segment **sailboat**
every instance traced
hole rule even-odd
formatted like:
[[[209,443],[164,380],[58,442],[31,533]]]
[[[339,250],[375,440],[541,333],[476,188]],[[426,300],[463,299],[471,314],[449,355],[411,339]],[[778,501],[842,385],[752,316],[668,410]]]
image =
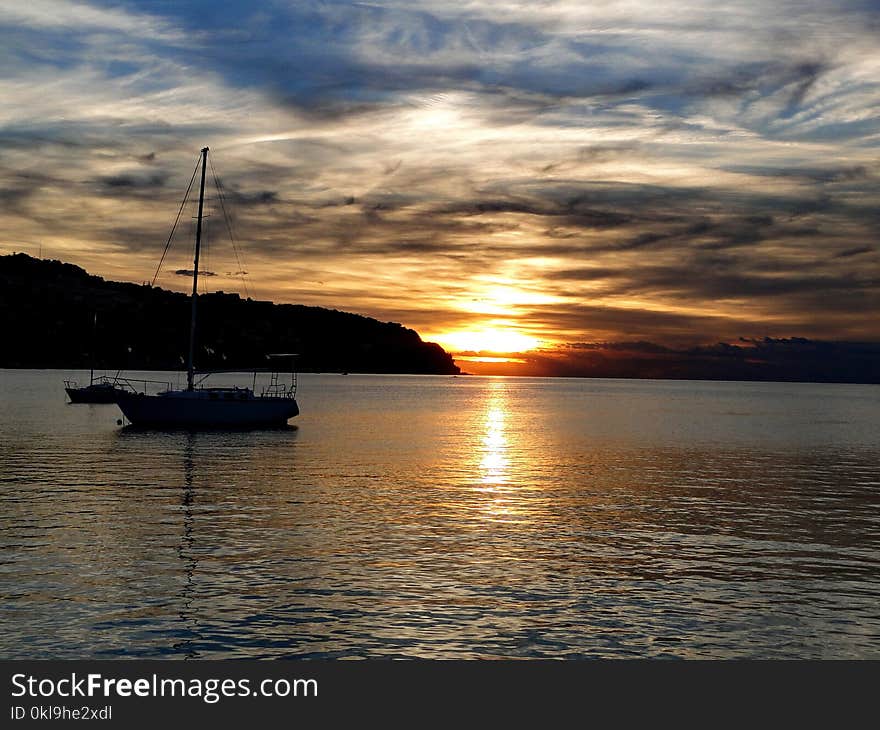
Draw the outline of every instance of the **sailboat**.
[[[72,404],[111,404],[116,402],[117,398],[123,391],[117,380],[104,376],[94,377],[94,356],[97,338],[97,313],[95,313],[93,320],[92,347],[92,358],[93,362],[90,371],[89,385],[81,386],[74,380],[64,380],[65,390]]]
[[[289,419],[299,414],[296,398],[296,374],[291,369],[289,382],[282,381],[279,368],[254,370],[253,387],[207,387],[202,384],[212,372],[198,372],[202,377],[196,381],[195,350],[197,326],[198,282],[206,171],[209,150],[206,146],[200,153],[201,179],[196,230],[187,370],[187,388],[178,390],[169,388],[154,395],[131,388],[117,394],[116,401],[127,420],[134,426],[192,428],[245,428],[286,425]],[[259,394],[255,393],[257,372],[271,372],[269,382]],[[269,355],[275,362],[294,358],[291,354]]]
[[[118,382],[106,376],[100,376],[96,379],[92,373],[89,385],[80,387],[76,381],[65,380],[65,390],[72,404],[112,404],[117,402],[118,397],[124,393]]]

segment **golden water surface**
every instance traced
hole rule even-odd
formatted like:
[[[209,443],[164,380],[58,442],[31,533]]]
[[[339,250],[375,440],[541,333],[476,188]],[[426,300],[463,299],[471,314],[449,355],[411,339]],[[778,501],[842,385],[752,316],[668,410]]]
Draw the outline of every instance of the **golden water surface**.
[[[116,426],[117,407],[65,405],[61,372],[0,371],[0,539],[3,545],[1,657],[619,657],[880,657],[880,388],[872,386],[448,377],[302,375],[299,398],[302,413],[290,429],[241,432],[140,431]]]

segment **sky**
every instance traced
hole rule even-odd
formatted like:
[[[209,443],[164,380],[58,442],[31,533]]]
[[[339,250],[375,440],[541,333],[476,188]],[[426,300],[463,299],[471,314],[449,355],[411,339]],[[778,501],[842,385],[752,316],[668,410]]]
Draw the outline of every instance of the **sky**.
[[[0,0],[0,253],[23,252],[75,263],[107,279],[151,281],[202,146],[224,187],[240,257],[229,244],[216,194],[210,192],[205,285],[227,291],[245,291],[256,298],[323,306],[399,322],[447,348],[472,373],[587,374],[627,353],[637,372],[651,358],[735,350],[738,358],[813,342],[878,343],[880,291],[880,2],[506,1],[269,2]],[[188,208],[157,284],[185,291],[193,224]]]

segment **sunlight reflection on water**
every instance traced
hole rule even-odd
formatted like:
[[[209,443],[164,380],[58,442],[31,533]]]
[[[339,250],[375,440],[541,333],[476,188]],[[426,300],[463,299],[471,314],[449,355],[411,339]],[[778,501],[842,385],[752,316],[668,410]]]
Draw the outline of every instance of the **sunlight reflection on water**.
[[[155,432],[117,428],[115,406],[65,406],[58,373],[3,371],[0,386],[0,520],[4,621],[0,650],[3,657],[152,656],[220,657],[345,656],[430,657],[742,656],[880,657],[880,500],[880,450],[874,433],[880,406],[877,387],[788,384],[689,383],[529,379],[301,376],[301,415],[289,429],[232,433]]]

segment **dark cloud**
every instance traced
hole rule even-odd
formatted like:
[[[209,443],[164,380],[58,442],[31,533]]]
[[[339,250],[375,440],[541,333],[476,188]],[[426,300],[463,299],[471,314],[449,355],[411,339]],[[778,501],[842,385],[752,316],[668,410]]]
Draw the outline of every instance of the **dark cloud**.
[[[129,173],[107,176],[98,179],[99,184],[108,189],[114,191],[143,191],[163,187],[166,183],[168,179],[168,174],[164,172],[157,172],[148,174]]]
[[[834,254],[835,258],[848,258],[874,252],[875,248],[872,246],[858,246],[843,250]]]
[[[741,344],[722,343],[679,348],[665,346],[650,342],[611,342],[577,343],[556,350],[521,354],[530,366],[543,374],[586,377],[613,377],[830,382],[880,383],[880,343],[820,341],[803,338],[741,338]]]
[[[685,339],[700,341],[709,333],[730,329],[730,323],[727,318],[710,312],[694,313],[652,310],[640,308],[572,303],[565,306],[534,306],[520,313],[518,321],[524,325],[548,325],[554,329],[572,331],[587,331],[607,333],[628,332],[637,337],[647,338],[655,334],[674,341]]]
[[[591,283],[592,290],[605,296],[649,298],[686,306],[694,302],[709,302],[708,310],[723,300],[758,303],[763,301],[774,302],[761,308],[814,323],[835,313],[850,315],[852,320],[868,324],[871,300],[880,302],[880,281],[875,270],[851,271],[824,271],[822,262],[813,260],[799,263],[766,260],[756,261],[751,257],[720,256],[683,248],[675,261],[662,265],[644,261],[635,262],[626,268],[588,267],[559,270],[548,277],[571,284]],[[631,319],[645,323],[640,313]],[[740,321],[748,321],[748,315],[741,314]],[[701,326],[694,321],[695,331],[701,331]],[[712,330],[702,329],[707,335]]]
[[[33,192],[33,188],[29,187],[16,187],[18,188],[4,187],[0,188],[0,203],[9,210],[16,210],[20,208],[21,204],[31,196]]]
[[[594,207],[587,196],[573,196],[560,199],[555,199],[550,197],[528,201],[513,197],[505,199],[501,198],[477,200],[470,202],[462,202],[437,210],[436,213],[450,215],[466,215],[503,214],[507,213],[556,218],[559,224],[593,228],[608,228],[620,226],[633,220],[632,216],[621,210]]]
[[[731,164],[723,168],[727,170],[755,176],[802,179],[807,182],[826,183],[853,182],[860,182],[870,179],[871,175],[867,167],[863,165],[823,167],[811,167],[791,166],[787,167]]]
[[[649,353],[658,354],[671,352],[670,348],[655,343],[644,341],[634,341],[630,342],[581,342],[569,343],[560,349],[560,353],[573,350],[590,351],[616,351],[636,353]]]
[[[43,172],[33,171],[22,171],[6,168],[0,165],[0,201],[6,211],[22,215],[29,215],[28,204],[39,197],[44,189],[54,186],[60,182],[57,178]]]
[[[225,197],[232,205],[237,207],[260,206],[271,205],[280,202],[279,192],[276,190],[263,190],[243,191],[236,188],[231,189],[224,188],[223,190]]]
[[[717,71],[712,75],[703,75],[684,86],[683,93],[703,97],[715,97],[741,96],[753,92],[796,85],[793,94],[789,100],[790,105],[800,103],[809,89],[828,68],[827,62],[823,60],[810,60],[791,63],[780,63],[776,61],[757,61]]]
[[[193,274],[193,269],[179,269],[174,271],[174,275],[192,278]],[[209,277],[216,276],[215,272],[203,270],[199,266],[199,276],[207,276]]]
[[[14,212],[22,212],[23,206],[32,196],[38,192],[41,186],[39,180],[25,176],[15,176],[17,177],[13,180],[0,184],[0,202],[7,211]]]

